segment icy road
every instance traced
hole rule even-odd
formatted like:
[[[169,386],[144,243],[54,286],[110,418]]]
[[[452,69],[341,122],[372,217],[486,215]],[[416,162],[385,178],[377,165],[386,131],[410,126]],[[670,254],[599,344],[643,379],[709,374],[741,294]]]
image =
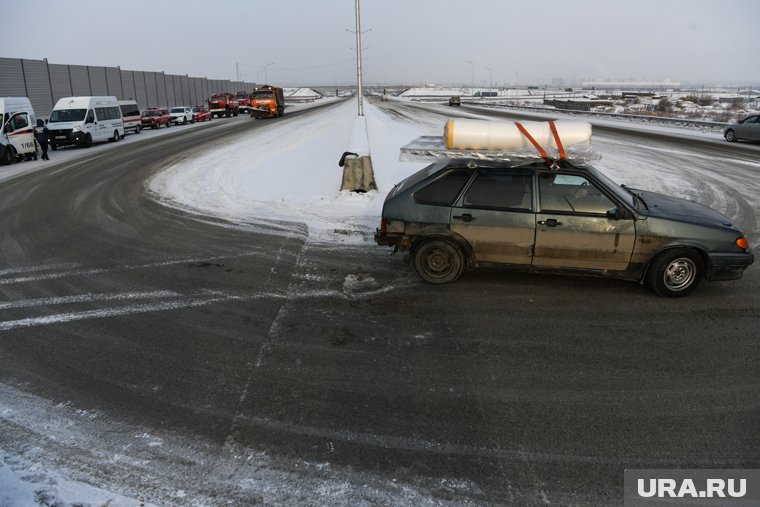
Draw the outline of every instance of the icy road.
[[[421,165],[398,163],[398,147],[419,134],[437,134],[450,115],[486,117],[503,113],[392,101],[367,104],[365,120],[356,122],[354,101],[295,111],[271,122],[237,118],[112,145],[53,153],[51,164],[16,164],[0,190],[0,505],[292,505],[606,505],[621,503],[624,468],[760,468],[760,369],[760,268],[752,266],[741,281],[703,285],[685,300],[663,300],[630,282],[479,271],[445,287],[424,286],[401,260],[370,242],[386,190]],[[727,213],[747,230],[756,249],[760,238],[760,148],[669,132],[596,127],[593,144],[604,154],[599,166],[620,183],[692,198]],[[371,151],[381,192],[340,196],[338,158],[349,147]]]

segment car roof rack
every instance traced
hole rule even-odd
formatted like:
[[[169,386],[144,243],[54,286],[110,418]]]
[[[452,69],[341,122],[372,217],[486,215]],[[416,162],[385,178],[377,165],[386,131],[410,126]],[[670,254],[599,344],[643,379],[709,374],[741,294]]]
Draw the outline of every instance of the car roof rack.
[[[416,162],[436,160],[441,158],[458,159],[466,159],[501,162],[510,165],[522,165],[528,163],[546,161],[546,157],[554,161],[561,161],[560,153],[557,148],[549,147],[545,148],[545,157],[539,152],[532,148],[504,150],[471,150],[451,149],[447,148],[444,138],[440,136],[421,136],[400,148],[400,161],[407,162]],[[564,160],[575,167],[584,168],[592,165],[601,159],[601,154],[587,145],[572,145],[564,147]]]

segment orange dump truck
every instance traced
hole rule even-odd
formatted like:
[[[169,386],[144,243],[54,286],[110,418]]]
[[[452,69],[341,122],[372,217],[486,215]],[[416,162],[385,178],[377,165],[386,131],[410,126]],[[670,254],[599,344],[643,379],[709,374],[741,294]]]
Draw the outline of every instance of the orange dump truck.
[[[250,109],[250,116],[253,118],[269,118],[282,116],[284,112],[284,100],[283,89],[267,85],[257,88],[252,95]]]

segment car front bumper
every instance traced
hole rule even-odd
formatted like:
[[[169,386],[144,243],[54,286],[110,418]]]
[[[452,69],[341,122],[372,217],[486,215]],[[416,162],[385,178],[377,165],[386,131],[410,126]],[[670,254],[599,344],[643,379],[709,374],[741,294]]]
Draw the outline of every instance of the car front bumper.
[[[709,254],[710,266],[706,274],[706,278],[711,281],[720,281],[740,279],[742,277],[744,270],[754,262],[754,256],[752,252],[742,254],[720,253],[713,253]]]
[[[81,145],[85,143],[86,132],[81,131],[59,130],[50,130],[49,141],[53,143],[57,146],[72,145],[72,144]]]

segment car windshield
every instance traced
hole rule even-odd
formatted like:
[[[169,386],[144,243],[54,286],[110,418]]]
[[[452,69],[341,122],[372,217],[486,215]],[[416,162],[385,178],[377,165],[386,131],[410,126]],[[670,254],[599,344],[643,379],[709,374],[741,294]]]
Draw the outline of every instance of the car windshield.
[[[88,109],[65,109],[63,110],[54,110],[51,115],[49,119],[49,123],[68,122],[76,122],[84,120]]]
[[[270,91],[256,91],[254,94],[254,98],[257,99],[271,99],[272,97],[272,92]]]
[[[173,108],[171,109],[171,113],[184,113],[185,111],[185,109],[181,107],[177,107],[179,108]]]
[[[615,195],[627,204],[636,207],[636,200],[633,194],[629,191],[615,182],[600,171],[594,168],[588,168],[588,171],[593,173],[596,177],[604,183],[606,188],[615,193]]]
[[[204,112],[204,110],[205,109],[201,108],[196,107],[195,109],[194,107],[192,111],[195,113]]]
[[[143,116],[159,116],[161,115],[161,111],[157,111],[153,110],[155,111],[144,111]]]

